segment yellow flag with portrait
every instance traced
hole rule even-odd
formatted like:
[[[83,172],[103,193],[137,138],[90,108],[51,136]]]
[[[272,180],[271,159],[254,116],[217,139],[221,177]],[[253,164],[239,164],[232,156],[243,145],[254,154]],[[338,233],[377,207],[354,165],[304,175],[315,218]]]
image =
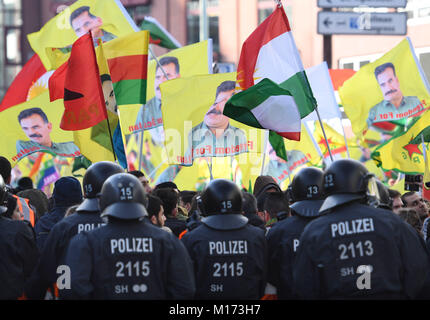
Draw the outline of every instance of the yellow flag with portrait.
[[[196,158],[215,157],[227,157],[249,152],[260,152],[259,147],[264,136],[264,130],[252,128],[229,118],[223,114],[225,104],[234,93],[236,73],[224,73],[220,74],[202,75],[186,78],[181,78],[166,82],[161,85],[161,90],[163,98],[163,117],[165,133],[165,145],[169,163],[190,166]]]
[[[63,101],[61,99],[50,103],[49,92],[46,91],[33,99],[5,110],[0,113],[0,144],[2,147],[2,155],[10,161],[13,167],[18,161],[30,154],[37,152],[47,152],[56,155],[67,157],[77,157],[81,155],[79,148],[74,144],[73,131],[66,131],[61,129],[59,125],[64,111]]]
[[[429,107],[430,97],[427,81],[414,52],[412,44],[409,38],[405,38],[397,46],[375,61],[364,66],[341,86],[338,91],[345,112],[350,120],[354,133],[358,136],[362,136],[369,127],[379,127],[385,123],[390,122],[397,125],[406,126],[409,122],[409,118],[419,116]]]
[[[57,68],[64,62],[65,62],[70,54],[71,46],[78,38],[92,29],[93,36],[94,40],[100,39],[104,42],[120,37],[139,30],[119,0],[79,0],[69,6],[50,20],[37,32],[32,33],[27,36],[31,47],[40,58],[43,64],[47,70],[52,70]]]

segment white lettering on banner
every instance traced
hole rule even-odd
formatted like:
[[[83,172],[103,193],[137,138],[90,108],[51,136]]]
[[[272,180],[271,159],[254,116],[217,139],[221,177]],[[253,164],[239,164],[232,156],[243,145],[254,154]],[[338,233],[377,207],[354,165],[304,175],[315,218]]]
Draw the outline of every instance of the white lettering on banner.
[[[217,255],[238,254],[247,254],[247,241],[245,240],[230,240],[228,241],[209,241],[209,254],[212,255]]]
[[[332,237],[334,237],[362,233],[371,232],[375,231],[374,230],[373,218],[365,218],[361,219],[356,219],[349,221],[344,221],[332,224],[331,225],[331,229]]]
[[[133,252],[142,253],[153,253],[153,245],[152,238],[122,238],[118,239],[111,239],[110,243],[111,247],[111,254],[120,253],[135,253]]]

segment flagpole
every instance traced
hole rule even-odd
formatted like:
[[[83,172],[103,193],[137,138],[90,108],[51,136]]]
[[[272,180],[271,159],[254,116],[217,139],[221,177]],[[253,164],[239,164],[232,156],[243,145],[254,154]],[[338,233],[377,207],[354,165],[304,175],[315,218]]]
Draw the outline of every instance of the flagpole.
[[[342,128],[345,144],[347,152],[347,155],[349,159],[350,157],[349,149],[348,145],[345,132],[344,127],[342,121],[342,119],[340,118],[338,118],[340,122]]]
[[[143,133],[144,133],[143,128],[140,133],[139,150],[139,163],[138,170],[141,171],[142,163],[142,159],[143,143],[143,138],[144,140]]]
[[[314,138],[314,137],[309,128],[307,122],[304,122],[304,125],[308,134],[309,135],[316,150],[320,156],[323,162],[324,162],[324,154],[323,156],[322,152]]]
[[[148,50],[150,53],[152,57],[156,62],[157,65],[162,71],[167,80],[169,80],[168,76],[166,72],[160,63],[155,54],[154,54],[150,45],[148,45]],[[143,146],[143,135],[144,131],[142,128],[142,130],[140,133],[141,139],[140,143],[139,162],[139,172],[141,169],[141,162]]]
[[[210,179],[211,181],[213,180],[212,167],[212,158],[210,158],[211,162],[210,160],[210,165],[208,160],[207,156],[205,159],[207,163],[210,175]]]
[[[428,169],[427,156],[427,152],[424,139],[423,133],[421,133],[421,138],[423,150],[423,154],[425,167],[423,174],[422,184],[421,191],[421,195],[422,197],[424,193],[425,183],[424,178]]]
[[[267,130],[265,130],[264,141],[264,145],[262,155],[262,164],[260,172],[260,175],[263,175],[265,163],[265,155],[267,148],[267,144],[269,135],[269,131]]]
[[[326,142],[330,157],[332,162],[334,161],[329,144],[322,122],[318,109],[318,105],[317,107],[316,105],[315,110],[318,117],[319,122],[324,136],[324,138]]]
[[[102,89],[101,84],[100,82],[99,89],[99,94],[101,101],[103,107],[106,115],[106,120],[110,139],[112,148],[112,152],[114,156],[114,160],[116,163],[117,159],[114,147],[113,138],[109,122],[109,115],[106,106],[106,102],[104,98],[104,95]],[[91,46],[93,50],[92,50],[95,61],[96,62],[98,77],[100,80],[99,66],[98,68],[97,59],[95,52],[94,46]],[[91,40],[91,41],[94,45],[94,41],[91,30],[89,33]],[[100,38],[98,41],[101,50],[103,50],[102,42]]]
[[[282,3],[281,0],[274,0],[278,7],[282,7]]]
[[[157,65],[162,71],[167,80],[169,80],[168,76],[161,64],[160,65],[159,61],[155,55],[152,51],[151,47],[149,46],[148,45],[148,49],[153,59],[154,58],[155,60]]]

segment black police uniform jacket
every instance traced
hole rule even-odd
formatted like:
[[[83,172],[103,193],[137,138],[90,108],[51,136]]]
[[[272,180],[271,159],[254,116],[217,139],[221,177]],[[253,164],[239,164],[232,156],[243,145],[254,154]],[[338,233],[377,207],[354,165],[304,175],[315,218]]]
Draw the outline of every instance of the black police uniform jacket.
[[[0,300],[15,299],[23,295],[26,283],[30,277],[32,271],[36,264],[39,257],[39,252],[36,244],[34,232],[31,227],[24,222],[20,221],[16,221],[0,216]]]
[[[182,240],[186,247],[194,264],[195,278],[197,287],[195,298],[204,300],[215,299],[259,299],[263,296],[266,283],[267,265],[267,247],[264,230],[246,223],[238,227],[231,227],[215,228],[208,225],[204,218],[201,225],[192,231],[185,234]],[[222,219],[222,215],[215,216]]]
[[[300,244],[293,267],[294,287],[300,297],[310,299],[334,299],[363,298],[390,299],[413,298],[417,296],[423,286],[429,270],[428,255],[417,234],[410,225],[404,222],[391,211],[379,209],[353,202],[335,208],[330,212],[310,222],[306,227],[300,239]]]
[[[268,245],[269,261],[268,281],[277,288],[277,293],[278,299],[291,299],[296,298],[293,292],[293,273],[292,271],[294,259],[299,246],[299,239],[305,227],[313,218],[306,218],[298,215],[294,215],[278,222],[269,230],[266,236]]]
[[[65,258],[67,247],[72,237],[83,231],[89,231],[105,224],[101,217],[99,211],[78,211],[73,214],[61,220],[53,226],[48,236],[44,246],[37,266],[33,273],[28,291],[26,292],[28,297],[34,299],[42,299],[45,295],[47,289],[52,287],[59,276],[57,273],[57,267],[65,263]],[[59,291],[61,293],[61,287]]]
[[[71,285],[67,298],[76,299],[191,299],[195,292],[195,286],[191,261],[183,244],[172,234],[144,221],[116,220],[105,225],[88,232],[81,232],[72,239],[69,245],[66,256],[66,263],[71,269]]]

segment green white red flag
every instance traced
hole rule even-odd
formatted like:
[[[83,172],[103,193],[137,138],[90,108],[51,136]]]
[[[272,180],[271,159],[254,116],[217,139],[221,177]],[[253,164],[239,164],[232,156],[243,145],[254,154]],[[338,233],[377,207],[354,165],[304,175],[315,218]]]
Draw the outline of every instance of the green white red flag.
[[[170,49],[176,49],[181,47],[181,45],[162,25],[154,18],[146,15],[140,26],[140,30],[146,30],[150,32],[150,41],[149,39],[150,44],[155,44],[162,47]]]
[[[227,103],[224,110],[226,116],[256,128],[268,129],[277,133],[281,136],[293,140],[300,140],[301,119],[313,111],[316,106],[316,101],[313,95],[296,46],[287,17],[282,6],[278,6],[272,14],[258,26],[243,44],[237,72],[236,88],[239,93],[235,94]]]

